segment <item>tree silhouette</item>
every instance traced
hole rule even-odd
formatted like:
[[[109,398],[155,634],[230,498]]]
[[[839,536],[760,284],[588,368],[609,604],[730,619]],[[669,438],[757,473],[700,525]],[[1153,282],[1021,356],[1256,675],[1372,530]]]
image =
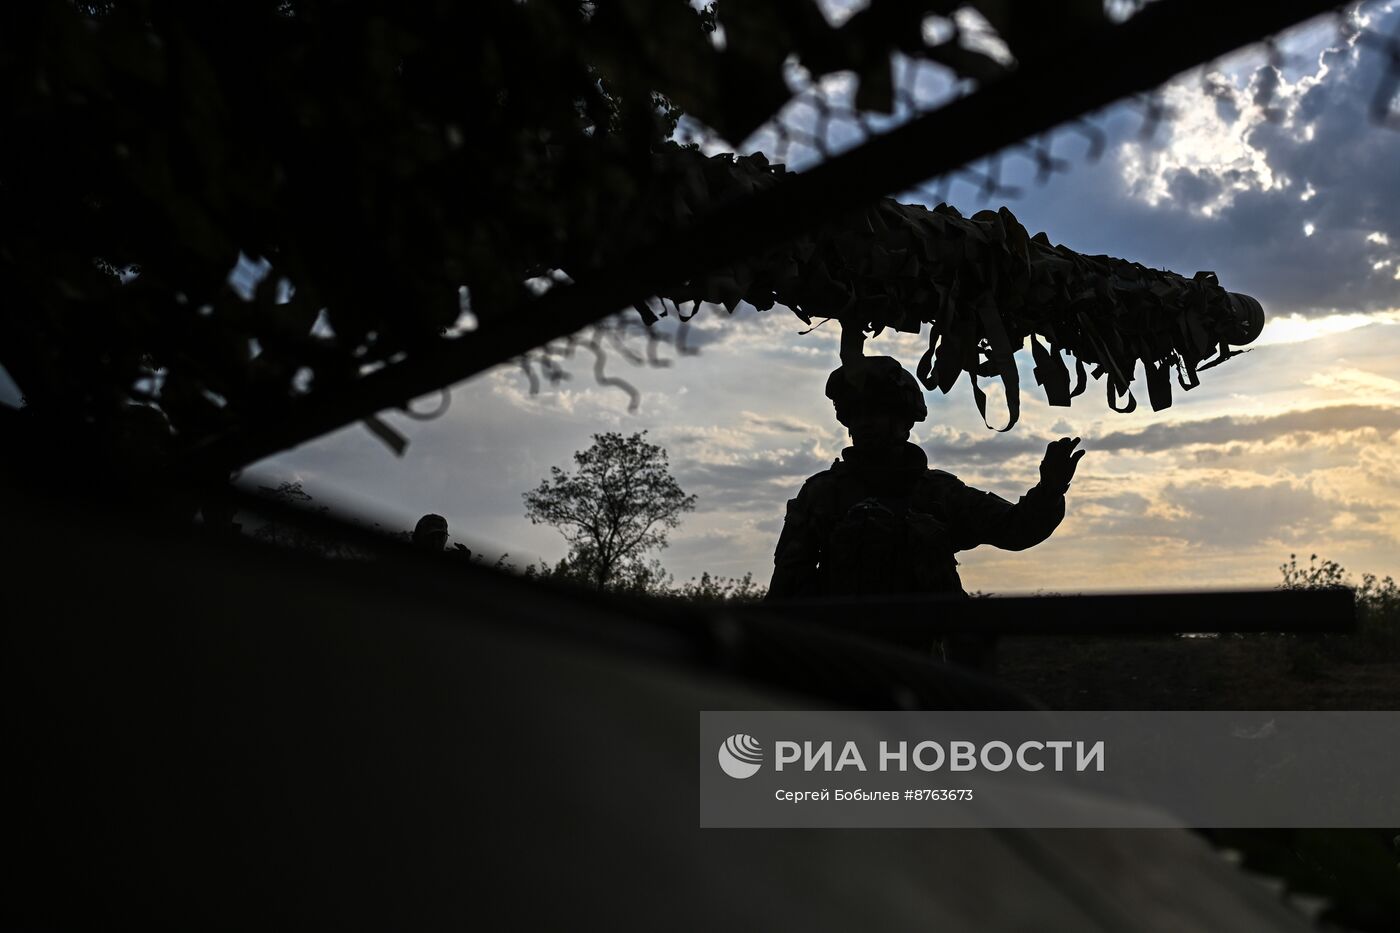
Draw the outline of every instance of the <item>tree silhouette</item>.
[[[526,514],[533,524],[549,524],[559,529],[571,548],[561,567],[564,572],[601,590],[650,578],[655,571],[646,561],[647,552],[667,547],[667,531],[678,527],[682,513],[694,510],[696,497],[684,493],[670,473],[665,448],[646,442],[644,431],[625,437],[616,431],[593,435],[594,442],[588,449],[574,453],[575,471],[570,473],[553,466],[550,477],[524,496]]]

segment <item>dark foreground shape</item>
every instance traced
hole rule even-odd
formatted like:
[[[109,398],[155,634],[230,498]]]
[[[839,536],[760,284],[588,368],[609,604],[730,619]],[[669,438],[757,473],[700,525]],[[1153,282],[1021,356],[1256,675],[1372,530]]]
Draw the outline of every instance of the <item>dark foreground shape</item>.
[[[909,652],[865,653],[854,639],[842,647],[844,665],[816,638],[800,653],[781,627],[645,614],[625,604],[546,589],[445,558],[317,563],[250,546],[141,528],[132,516],[95,516],[0,492],[7,517],[4,666],[6,745],[13,784],[1,843],[10,865],[0,924],[8,929],[534,929],[599,928],[782,929],[1305,930],[1302,920],[1186,832],[776,832],[698,830],[696,737],[698,710],[853,705],[841,671],[913,657]],[[831,686],[827,694],[776,687],[781,678]],[[922,665],[924,680],[976,681]],[[736,644],[756,640],[748,661]],[[910,663],[908,690],[922,689]]]
[[[1352,589],[1331,589],[1258,590],[994,597],[972,601],[919,594],[902,594],[848,598],[773,600],[764,603],[761,609],[908,647],[924,646],[943,634],[978,633],[1002,636],[1137,635],[1255,633],[1352,633],[1356,626],[1356,599]]]

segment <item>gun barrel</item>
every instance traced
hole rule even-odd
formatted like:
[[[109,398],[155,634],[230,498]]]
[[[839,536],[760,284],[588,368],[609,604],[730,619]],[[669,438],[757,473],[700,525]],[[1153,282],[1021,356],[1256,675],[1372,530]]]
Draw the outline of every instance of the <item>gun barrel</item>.
[[[842,321],[842,360],[861,355],[860,332],[889,328],[915,334],[927,328],[930,344],[917,375],[926,387],[948,393],[961,377],[1000,376],[1006,391],[1009,429],[1019,418],[1019,390],[1014,354],[1028,348],[1035,357],[1035,375],[1050,405],[1067,406],[1092,378],[1107,377],[1107,402],[1116,412],[1136,409],[1131,382],[1142,371],[1148,401],[1155,411],[1172,405],[1171,369],[1184,391],[1199,384],[1197,373],[1234,356],[1229,347],[1251,343],[1261,334],[1265,311],[1254,297],[1224,290],[1213,272],[1201,271],[1190,277],[1110,256],[1085,254],[1052,242],[1044,232],[1032,236],[1006,207],[965,216],[948,205],[901,204],[887,197],[857,216],[839,218],[762,255],[712,271],[668,290],[664,296],[678,302],[718,301],[732,312],[742,300],[761,310],[784,304],[810,326],[817,317]],[[727,192],[746,192],[776,184],[787,171],[759,157],[711,157],[687,149],[670,154],[672,169],[692,179],[690,215],[700,215]]]
[[[1241,293],[1229,292],[1230,307],[1238,327],[1236,331],[1228,335],[1230,342],[1236,345],[1246,345],[1256,340],[1262,331],[1264,320],[1264,312],[1259,300]]]

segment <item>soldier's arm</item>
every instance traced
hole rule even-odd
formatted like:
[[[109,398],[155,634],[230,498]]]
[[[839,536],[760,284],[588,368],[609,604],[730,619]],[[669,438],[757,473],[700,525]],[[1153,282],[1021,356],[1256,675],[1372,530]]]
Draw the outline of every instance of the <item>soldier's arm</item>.
[[[975,489],[960,482],[956,495],[954,532],[956,549],[963,550],[983,544],[1010,550],[1023,550],[1047,540],[1060,523],[1065,515],[1065,499],[1063,491],[1051,490],[1041,483],[1034,486],[1014,504],[996,494]]]
[[[774,572],[765,598],[772,599],[814,595],[816,574],[821,555],[821,542],[813,506],[812,481],[808,480],[796,498],[788,501],[784,525],[774,555]]]
[[[1049,444],[1040,468],[1041,480],[1014,504],[994,494],[974,489],[956,480],[959,488],[956,492],[957,534],[965,543],[958,542],[958,550],[984,543],[1008,550],[1023,550],[1047,540],[1062,521],[1065,513],[1065,494],[1084,451],[1074,452],[1080,438],[1064,438]]]

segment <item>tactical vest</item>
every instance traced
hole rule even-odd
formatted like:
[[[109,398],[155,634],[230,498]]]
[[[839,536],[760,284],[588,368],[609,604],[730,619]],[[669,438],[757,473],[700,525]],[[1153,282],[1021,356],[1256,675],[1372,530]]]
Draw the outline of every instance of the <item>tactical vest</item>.
[[[830,595],[859,595],[905,593],[944,593],[965,595],[957,570],[955,535],[943,504],[949,484],[962,485],[954,476],[927,468],[921,456],[918,461],[888,469],[871,469],[852,462],[838,461],[829,472],[814,478],[808,491],[809,533],[816,537],[819,548],[817,575],[819,590]]]

